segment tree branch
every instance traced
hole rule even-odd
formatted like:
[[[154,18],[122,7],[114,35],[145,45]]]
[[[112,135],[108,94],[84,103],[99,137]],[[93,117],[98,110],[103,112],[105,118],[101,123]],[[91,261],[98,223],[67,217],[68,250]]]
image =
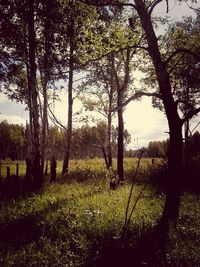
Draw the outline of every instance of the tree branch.
[[[196,128],[200,125],[200,122],[198,122],[196,126],[192,129],[191,134],[192,136],[192,134]]]
[[[199,12],[200,10],[200,8],[196,7],[198,8],[196,8],[192,6],[187,3],[186,3],[189,8],[195,11]]]
[[[176,67],[177,65],[178,67],[178,65],[181,61],[183,59],[184,55],[182,55],[178,60],[169,70],[169,74],[171,74]]]
[[[67,127],[62,124],[56,117],[50,108],[48,104],[48,109],[51,115],[50,118],[54,124],[59,125],[59,127],[65,130],[67,130]]]
[[[95,147],[101,149],[104,147],[93,143],[91,143],[89,142],[83,138],[79,137],[76,133],[72,133],[73,136],[83,142],[89,145],[90,146]]]
[[[137,92],[127,100],[124,103],[123,102],[121,107],[116,107],[111,111],[113,112],[117,110],[126,106],[132,101],[140,98],[143,96],[147,96],[156,97],[162,99],[162,96],[158,93],[151,93],[139,91]]]
[[[98,148],[103,150],[104,148],[105,147],[92,143],[91,143],[84,139],[80,137],[75,133],[72,133],[72,137],[73,136],[77,139],[78,139],[83,142],[89,145],[90,146]],[[50,117],[53,121],[55,123],[61,127],[62,129],[67,130],[67,129],[55,116],[50,108],[48,107],[49,110],[52,116],[53,117]]]
[[[148,13],[150,17],[152,13],[154,8],[161,2],[164,0],[156,0],[150,5]]]
[[[148,52],[149,51],[148,47],[142,46],[139,45],[140,42],[144,36],[145,35],[142,35],[138,42],[138,44],[135,44],[130,46],[128,45],[124,47],[115,47],[117,48],[113,50],[105,53],[105,54],[100,55],[95,58],[90,59],[85,62],[81,64],[80,63],[80,68],[82,68],[86,67],[89,63],[97,61],[103,58],[112,54],[112,53],[116,53],[121,52],[128,49],[133,49],[133,47],[136,51],[136,49],[140,49],[144,50]]]
[[[182,120],[182,124],[183,124],[188,120],[190,120],[193,116],[197,115],[200,111],[200,107],[198,108],[197,108],[189,112],[188,111],[188,115],[187,113]]]
[[[95,6],[99,7],[106,6],[110,6],[123,7],[128,6],[126,7],[131,7],[135,8],[135,5],[131,3],[121,3],[117,2],[113,3],[114,2],[109,2],[109,1],[105,3],[101,3],[101,1],[87,1],[87,0],[85,1],[81,0],[80,2],[84,3],[83,4]]]
[[[169,11],[169,4],[168,0],[166,0],[167,10],[166,12],[168,13]]]
[[[189,102],[186,100],[177,99],[176,98],[175,103],[177,107],[179,103],[181,103],[185,105]]]
[[[1,51],[3,52],[0,52],[0,56],[4,57],[6,60],[15,60],[16,61],[26,63],[24,64],[28,65],[28,62],[26,60],[16,57],[15,57],[11,55],[10,56],[8,52]]]
[[[179,48],[175,50],[165,61],[166,64],[168,64],[173,58],[175,56],[178,54],[183,53],[191,55],[200,60],[200,55],[199,55],[194,52],[193,52],[190,50],[186,48]]]

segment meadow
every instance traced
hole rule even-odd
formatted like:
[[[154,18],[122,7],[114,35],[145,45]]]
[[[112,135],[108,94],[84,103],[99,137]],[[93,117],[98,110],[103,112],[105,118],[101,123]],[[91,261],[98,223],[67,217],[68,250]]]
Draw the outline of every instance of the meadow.
[[[180,216],[177,227],[171,232],[169,246],[164,255],[152,238],[151,233],[161,215],[164,202],[164,193],[150,181],[143,192],[135,208],[128,227],[125,241],[121,244],[121,236],[130,187],[130,181],[133,175],[138,159],[125,159],[126,183],[115,190],[111,190],[109,186],[110,174],[105,168],[102,160],[98,159],[91,160],[75,160],[71,162],[69,177],[61,176],[61,162],[58,162],[57,171],[58,175],[56,184],[49,184],[49,179],[47,175],[43,190],[37,193],[30,193],[22,197],[1,200],[0,207],[0,266],[6,267],[15,266],[36,266],[49,266],[53,267],[76,266],[90,267],[95,266],[187,266],[199,266],[200,258],[199,250],[200,238],[200,230],[199,197],[189,192],[182,194]],[[130,207],[134,206],[137,198],[143,188],[144,183],[150,178],[152,173],[156,174],[155,168],[160,168],[161,162],[157,158],[155,166],[152,166],[151,159],[142,159],[142,161],[131,200]],[[2,169],[10,163],[11,171],[15,172],[15,163],[9,162],[4,162]],[[20,162],[21,175],[25,170],[24,162]],[[117,163],[114,162],[114,170]]]

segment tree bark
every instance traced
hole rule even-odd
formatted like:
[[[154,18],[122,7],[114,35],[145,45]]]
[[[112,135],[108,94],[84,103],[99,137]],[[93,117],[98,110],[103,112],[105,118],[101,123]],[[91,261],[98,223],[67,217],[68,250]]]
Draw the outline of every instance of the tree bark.
[[[108,122],[108,134],[107,132],[108,138],[107,152],[108,164],[108,169],[112,167],[112,153],[111,138],[111,134],[112,122],[112,118],[111,107],[109,107]]]
[[[33,165],[32,163],[33,169],[33,177],[34,189],[38,189],[42,187],[42,180],[41,163],[40,142],[40,137],[39,139],[40,134],[39,115],[38,98],[38,94],[36,86],[36,69],[35,54],[36,46],[34,20],[34,1],[28,1],[29,12],[28,21],[28,26],[29,32],[28,37],[29,51],[29,64],[30,68],[29,77],[29,87],[31,99],[32,106],[31,107],[32,117],[33,127],[32,131],[33,145],[32,155]]]
[[[182,166],[182,122],[178,114],[177,106],[173,98],[169,75],[167,69],[166,63],[162,59],[159,49],[158,45],[157,38],[154,31],[151,19],[151,15],[146,8],[143,0],[135,0],[135,6],[140,18],[143,29],[144,29],[148,45],[149,54],[153,62],[154,67],[156,72],[157,79],[162,97],[169,128],[169,135],[170,139],[168,161],[168,178],[166,192],[166,200],[163,212],[162,218],[167,225],[169,221],[173,221],[177,220],[179,214],[180,194],[180,182]]]
[[[102,147],[102,151],[105,163],[106,167],[108,168],[106,169],[109,169],[108,162],[108,160],[105,149],[106,148]]]
[[[70,49],[69,68],[69,74],[68,93],[68,121],[66,137],[66,149],[65,151],[63,164],[62,173],[68,173],[69,164],[70,154],[71,143],[72,135],[72,125],[73,105],[73,99],[72,97],[73,83],[74,61],[73,56],[74,58],[74,21],[73,17],[71,17],[71,21],[70,38]]]
[[[48,1],[45,1],[44,7],[46,16],[44,22],[44,57],[42,66],[43,68],[43,72],[42,69],[41,69],[40,73],[44,75],[41,75],[42,83],[43,99],[43,107],[42,126],[42,136],[41,155],[41,163],[42,173],[44,170],[44,166],[46,154],[46,140],[47,134],[48,118],[47,107],[48,103],[47,96],[47,87],[49,79],[49,59],[48,61],[49,55],[49,32],[50,28],[49,15],[49,11],[50,7],[48,3]]]
[[[26,158],[30,158],[31,154],[31,152],[33,149],[33,137],[32,139],[33,133],[33,128],[32,109],[32,99],[30,85],[30,67],[28,61],[29,63],[29,54],[27,42],[28,37],[27,28],[27,24],[25,24],[24,27],[24,47],[26,63],[27,84],[28,88],[27,93],[28,102],[29,116],[29,126],[27,122],[26,123],[26,127],[27,133],[26,140],[27,144],[26,151]]]
[[[117,104],[119,108],[118,109],[117,116],[118,114],[118,141],[117,162],[117,170],[119,178],[120,181],[124,181],[124,172],[123,163],[124,145],[124,126],[123,117],[122,100],[123,94],[122,90],[119,89],[118,92],[118,97]]]

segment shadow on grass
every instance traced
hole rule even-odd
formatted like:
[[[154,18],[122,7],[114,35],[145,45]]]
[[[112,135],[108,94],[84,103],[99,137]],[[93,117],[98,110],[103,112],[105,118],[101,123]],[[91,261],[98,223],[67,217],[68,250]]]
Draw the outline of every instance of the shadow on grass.
[[[25,217],[14,220],[7,223],[0,223],[0,243],[1,241],[0,249],[2,253],[7,253],[5,252],[9,249],[18,249],[23,246],[33,241],[37,241],[41,235],[42,231],[42,229],[38,224],[37,219],[30,215]]]
[[[165,250],[166,246],[165,242],[159,234],[160,233],[157,226],[153,228],[141,233],[138,235],[134,232],[128,232],[127,239],[122,246],[119,238],[115,239],[111,237],[101,241],[101,243],[96,246],[94,245],[91,249],[85,263],[82,267],[113,267],[111,266],[120,267],[137,267],[143,266],[160,267],[164,266],[173,267],[177,266],[173,262],[169,255]]]

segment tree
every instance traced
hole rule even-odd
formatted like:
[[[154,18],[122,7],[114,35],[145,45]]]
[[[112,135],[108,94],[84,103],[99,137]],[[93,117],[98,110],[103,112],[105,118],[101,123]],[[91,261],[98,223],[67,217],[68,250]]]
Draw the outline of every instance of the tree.
[[[68,87],[68,118],[66,136],[66,145],[64,159],[63,164],[62,173],[67,173],[69,164],[71,146],[72,132],[72,127],[73,105],[73,90],[74,72],[81,69],[81,66],[83,62],[84,55],[82,52],[81,45],[83,45],[85,37],[85,33],[88,32],[88,27],[90,27],[91,22],[96,14],[95,13],[93,8],[87,6],[79,1],[75,2],[70,0],[65,7],[65,12],[69,12],[67,14],[67,35],[69,44],[68,48],[69,52],[69,61],[68,70],[69,74]]]
[[[41,159],[40,132],[39,115],[38,96],[36,76],[36,45],[35,18],[35,1],[30,2],[29,0],[28,2],[28,49],[29,71],[29,77],[28,75],[29,83],[29,88],[28,86],[29,92],[31,105],[31,111],[30,109],[33,126],[32,124],[33,151],[32,149],[33,157],[33,163],[32,161],[34,171],[32,172],[34,183],[34,187],[37,189],[42,187],[42,172]]]
[[[25,149],[26,141],[25,134],[25,130],[22,126],[15,124],[9,124],[5,121],[4,121],[0,123],[0,147],[1,145],[0,159],[4,159],[8,157],[12,159],[13,160],[21,160],[25,158]]]
[[[107,122],[107,140],[106,144],[107,156],[107,168],[112,167],[112,148],[111,144],[112,124],[112,120],[115,115],[114,108],[116,105],[116,89],[113,82],[112,68],[109,60],[109,56],[108,56],[100,60],[96,61],[91,64],[92,66],[89,75],[87,75],[87,80],[83,83],[82,87],[84,87],[83,95],[80,98],[87,112],[88,111],[97,111],[101,115],[106,118]]]
[[[179,109],[183,115],[183,117],[187,117],[198,105],[200,102],[200,89],[199,60],[198,56],[199,50],[200,38],[198,33],[200,28],[200,15],[195,18],[189,17],[185,17],[183,21],[172,24],[168,30],[166,38],[164,38],[164,42],[166,51],[172,53],[174,49],[180,49],[180,47],[184,47],[181,53],[174,56],[172,60],[169,63],[171,83],[173,88],[173,94],[176,98],[177,104]],[[190,118],[186,118],[184,125],[184,166],[187,171],[187,169],[189,154],[188,140],[190,132],[189,128],[189,124]]]
[[[2,23],[4,26],[1,33],[2,54],[9,59],[7,63],[8,63],[6,76],[4,80],[3,86],[8,89],[7,92],[15,99],[19,101],[25,101],[29,109],[30,119],[31,138],[32,148],[32,163],[34,167],[32,175],[33,175],[34,185],[36,189],[42,186],[41,152],[40,135],[39,110],[38,100],[37,79],[36,50],[36,16],[35,18],[37,1],[13,1],[4,1],[0,12],[3,17],[3,21]],[[16,88],[19,90],[16,92]]]
[[[168,142],[166,141],[151,141],[152,142],[149,142],[148,146],[148,150],[147,150],[149,158],[150,157],[158,157],[165,158],[167,157],[168,149]]]
[[[126,6],[132,7],[133,12],[138,16],[141,26],[146,38],[146,45],[144,47],[151,59],[154,69],[159,89],[159,93],[157,94],[162,100],[169,127],[169,140],[168,163],[168,178],[166,192],[166,199],[161,220],[166,227],[166,230],[170,220],[171,221],[176,221],[178,217],[180,200],[180,192],[182,164],[182,150],[183,146],[182,139],[182,126],[185,121],[189,119],[200,111],[200,108],[196,108],[188,113],[184,118],[180,118],[178,111],[177,102],[174,98],[170,76],[170,71],[168,67],[169,62],[173,59],[175,55],[179,54],[183,50],[175,49],[171,55],[169,55],[167,59],[164,59],[161,48],[159,45],[159,40],[156,35],[152,16],[154,9],[162,0],[154,1],[134,0],[134,3],[122,3],[109,1],[105,3],[94,3],[94,5],[103,5]],[[168,0],[167,5],[168,7]]]
[[[95,97],[94,100],[90,98],[85,101],[87,109],[91,110],[96,109],[99,113],[107,118],[108,124],[108,144],[107,148],[108,160],[108,169],[112,163],[111,138],[112,118],[114,116],[114,112],[117,112],[118,118],[118,158],[117,162],[118,168],[118,173],[120,180],[124,180],[123,162],[124,134],[123,109],[122,104],[126,99],[130,93],[132,87],[130,86],[134,67],[133,59],[135,50],[131,51],[125,46],[130,45],[134,47],[138,46],[142,40],[141,36],[138,34],[132,34],[122,20],[121,25],[117,24],[111,27],[110,39],[114,42],[115,38],[117,45],[106,57],[92,64],[92,69],[93,68],[89,75],[89,78],[84,85],[90,88],[90,96]],[[119,50],[118,46],[125,47]],[[118,37],[122,42],[117,41]]]
[[[191,117],[199,111],[199,109],[196,109],[185,117],[184,119],[181,119],[178,113],[177,104],[172,94],[172,88],[167,64],[173,56],[169,56],[168,60],[163,60],[159,46],[158,40],[155,33],[153,26],[152,19],[152,14],[154,7],[161,1],[157,1],[148,6],[146,6],[144,1],[135,0],[135,4],[134,6],[140,18],[141,24],[146,36],[148,47],[148,52],[152,60],[154,66],[157,79],[159,85],[159,89],[167,118],[169,127],[169,145],[168,162],[169,170],[168,176],[165,207],[164,208],[162,218],[163,221],[167,226],[169,221],[175,221],[178,217],[179,212],[180,196],[181,173],[182,167],[182,126],[186,119]],[[174,51],[174,56],[180,52],[178,50]]]

